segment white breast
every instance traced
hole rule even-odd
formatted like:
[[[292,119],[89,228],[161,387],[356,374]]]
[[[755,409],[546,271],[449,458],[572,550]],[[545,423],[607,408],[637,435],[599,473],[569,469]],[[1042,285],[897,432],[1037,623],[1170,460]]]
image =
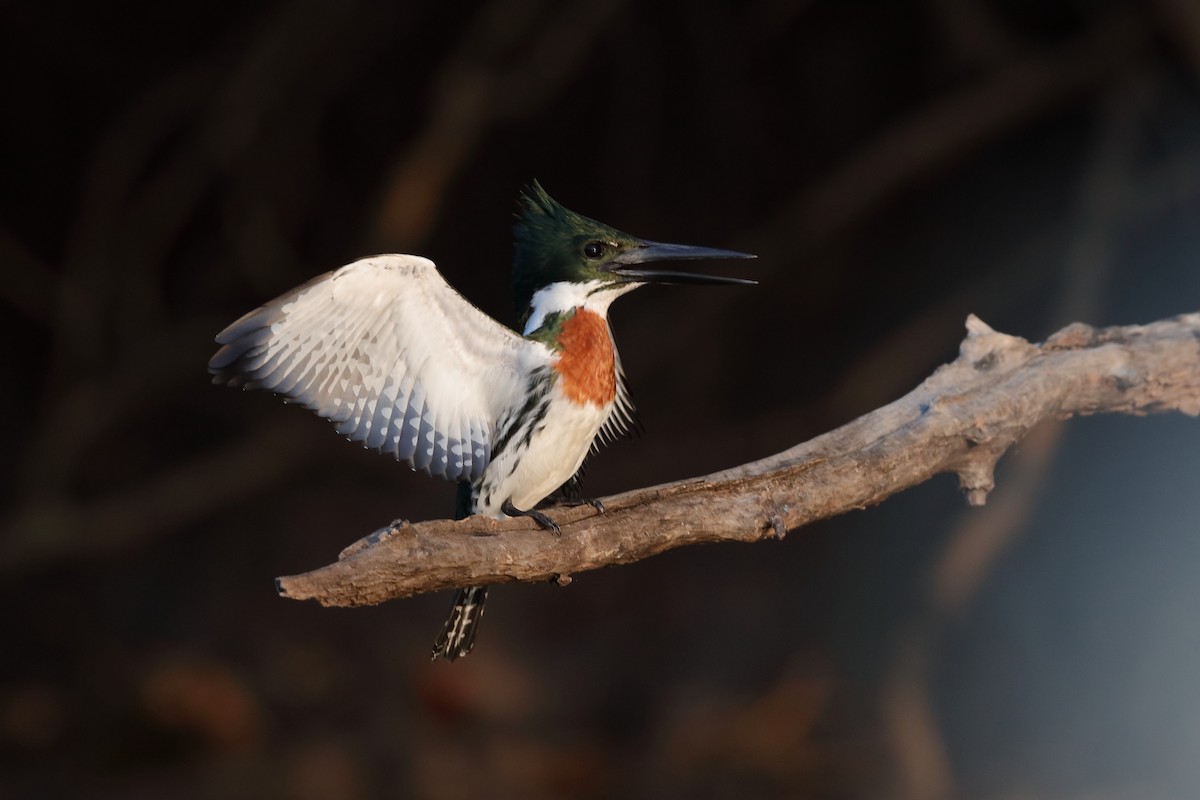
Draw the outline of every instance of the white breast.
[[[535,426],[526,446],[520,435],[491,462],[479,484],[475,512],[500,519],[505,516],[500,508],[507,499],[519,510],[530,510],[561,486],[577,472],[588,453],[593,441],[613,408],[612,404],[600,407],[589,404],[579,405],[568,401],[557,383],[550,391],[551,401],[543,418]]]

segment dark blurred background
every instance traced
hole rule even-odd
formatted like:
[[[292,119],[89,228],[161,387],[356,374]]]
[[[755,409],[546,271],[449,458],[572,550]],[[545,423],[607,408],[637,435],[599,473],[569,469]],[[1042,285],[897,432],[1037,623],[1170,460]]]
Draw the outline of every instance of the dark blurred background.
[[[967,313],[1036,341],[1075,319],[1099,325],[1147,322],[1200,307],[1200,3],[1190,0],[906,0],[719,3],[513,0],[468,3],[338,2],[79,3],[48,0],[0,7],[1,82],[0,311],[6,431],[0,529],[0,798],[749,797],[870,798],[1187,798],[1200,796],[1200,422],[1182,417],[1082,419],[1038,429],[1004,459],[988,507],[970,511],[947,475],[864,511],[756,545],[693,548],[577,577],[572,585],[497,588],[475,654],[455,665],[427,662],[448,595],[336,611],[277,598],[272,578],[317,567],[387,520],[447,517],[454,489],[338,439],[326,423],[267,395],[211,387],[205,368],[215,332],[242,313],[316,274],[376,251],[425,253],[470,300],[507,323],[511,225],[517,192],[535,177],[568,206],[644,237],[755,251],[760,260],[732,268],[762,281],[758,289],[645,289],[614,307],[614,326],[647,435],[609,448],[589,466],[590,493],[600,495],[705,473],[778,452],[898,397],[955,354]]]

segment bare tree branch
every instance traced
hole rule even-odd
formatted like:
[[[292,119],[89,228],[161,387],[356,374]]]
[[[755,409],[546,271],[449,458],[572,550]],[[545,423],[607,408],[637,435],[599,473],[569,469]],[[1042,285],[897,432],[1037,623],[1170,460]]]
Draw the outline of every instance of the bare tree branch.
[[[893,494],[944,472],[956,473],[971,505],[982,505],[993,485],[993,467],[1001,455],[1040,421],[1101,413],[1144,414],[1171,411],[1200,415],[1200,312],[1145,325],[1096,329],[1076,322],[1039,345],[997,332],[972,315],[957,359],[934,373],[909,394],[842,427],[773,456],[712,475],[625,493],[605,500],[606,513],[600,515],[587,507],[563,508],[551,513],[563,528],[561,538],[533,528],[528,519],[496,521],[479,518],[393,524],[345,549],[337,562],[305,574],[277,579],[281,595],[336,606],[364,605],[457,586],[512,582],[569,581],[572,573],[636,561],[678,546],[721,541],[751,542],[781,536],[808,523],[878,503]]]

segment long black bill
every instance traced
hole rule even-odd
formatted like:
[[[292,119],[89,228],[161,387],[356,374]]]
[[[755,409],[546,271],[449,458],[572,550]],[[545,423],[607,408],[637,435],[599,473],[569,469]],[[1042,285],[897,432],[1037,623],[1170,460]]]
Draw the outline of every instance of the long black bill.
[[[678,260],[753,259],[754,255],[734,251],[703,247],[652,242],[645,242],[639,246],[627,250],[613,259],[612,272],[632,281],[682,284],[732,285],[756,285],[757,281],[738,278],[731,278],[678,271],[646,269],[634,266],[647,263]]]

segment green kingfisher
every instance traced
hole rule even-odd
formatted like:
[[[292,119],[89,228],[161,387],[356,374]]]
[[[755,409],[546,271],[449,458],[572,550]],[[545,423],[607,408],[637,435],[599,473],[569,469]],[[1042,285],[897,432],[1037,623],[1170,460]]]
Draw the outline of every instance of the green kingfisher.
[[[755,281],[645,268],[647,263],[676,260],[753,258],[745,253],[641,240],[563,207],[536,182],[522,198],[514,233],[513,297],[523,326],[520,335],[487,316],[454,290],[426,257],[395,254],[365,258],[318,277],[238,319],[215,338],[221,346],[208,363],[216,383],[271,391],[334,422],[338,433],[411,465],[412,469],[459,482],[458,516],[530,516],[543,528],[557,532],[559,527],[536,506],[559,489],[579,500],[579,472],[588,453],[635,427],[634,412],[606,314],[613,300],[645,284],[751,284]],[[452,661],[471,652],[488,587],[460,588],[432,654]]]

